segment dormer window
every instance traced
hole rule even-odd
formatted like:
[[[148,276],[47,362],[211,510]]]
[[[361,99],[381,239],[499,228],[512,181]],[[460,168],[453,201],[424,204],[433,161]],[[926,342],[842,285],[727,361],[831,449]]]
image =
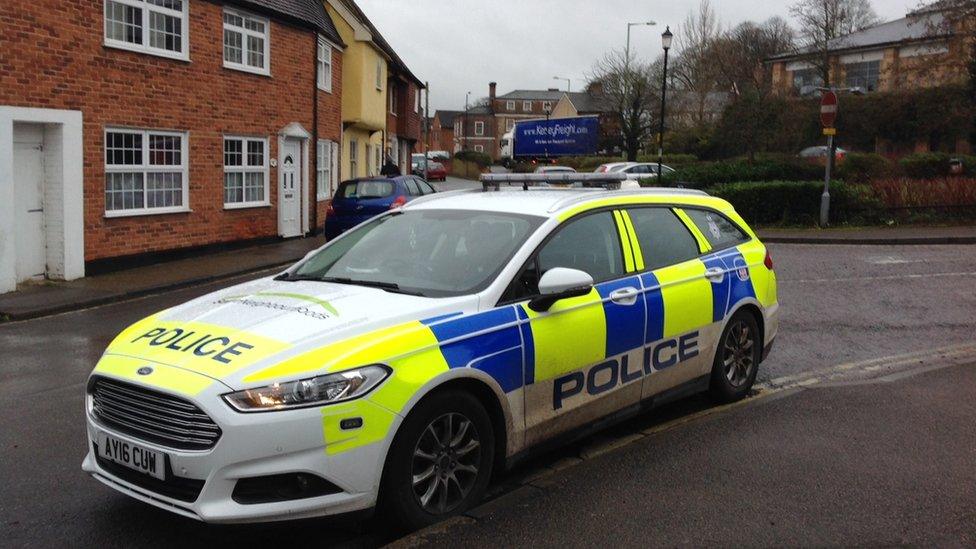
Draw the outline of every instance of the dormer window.
[[[188,37],[188,2],[184,0],[104,0],[104,44],[108,46],[161,56],[185,60],[189,58]]]

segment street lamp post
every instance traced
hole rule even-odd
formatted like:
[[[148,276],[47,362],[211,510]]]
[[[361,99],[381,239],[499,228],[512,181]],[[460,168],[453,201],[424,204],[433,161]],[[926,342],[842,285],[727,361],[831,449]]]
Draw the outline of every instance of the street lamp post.
[[[672,43],[673,35],[668,26],[662,36],[662,46],[664,50],[664,59],[662,85],[662,91],[660,121],[659,142],[659,158],[657,174],[657,184],[661,185],[663,157],[663,143],[665,127],[666,101],[667,72],[668,62],[668,54]]]
[[[647,21],[645,22],[641,22],[627,23],[627,38],[625,54],[625,63],[629,68],[630,52],[630,31],[632,26],[652,26],[656,25],[656,21]]]
[[[571,79],[569,78],[554,76],[553,79],[556,80],[565,80],[567,83],[567,92],[571,92]]]

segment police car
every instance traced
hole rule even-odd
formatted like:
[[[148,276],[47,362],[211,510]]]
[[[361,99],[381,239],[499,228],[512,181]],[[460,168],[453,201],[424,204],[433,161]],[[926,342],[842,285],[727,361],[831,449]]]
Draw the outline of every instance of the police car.
[[[106,485],[149,504],[206,522],[223,523],[293,519],[377,508],[380,517],[414,528],[466,510],[481,499],[493,470],[512,464],[542,442],[557,443],[662,402],[706,390],[723,402],[746,396],[777,333],[776,279],[768,251],[729,203],[697,191],[677,189],[619,189],[620,174],[486,175],[483,189],[429,195],[357,226],[278,275],[231,287],[147,317],[123,331],[106,349],[88,381],[86,414],[89,449],[82,468]],[[598,185],[619,188],[555,188],[567,176],[577,186]]]

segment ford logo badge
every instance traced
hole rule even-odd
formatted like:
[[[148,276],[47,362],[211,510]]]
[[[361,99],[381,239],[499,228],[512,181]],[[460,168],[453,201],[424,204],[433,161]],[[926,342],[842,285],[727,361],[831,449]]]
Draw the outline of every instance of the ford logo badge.
[[[147,366],[143,366],[145,367],[142,367],[137,370],[137,374],[144,376],[151,374],[153,372],[153,368]]]

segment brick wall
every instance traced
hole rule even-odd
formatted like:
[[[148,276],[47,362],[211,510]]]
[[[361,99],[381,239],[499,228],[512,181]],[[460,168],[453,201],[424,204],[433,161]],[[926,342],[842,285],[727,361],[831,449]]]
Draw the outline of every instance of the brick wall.
[[[84,118],[84,208],[86,261],[156,251],[277,235],[277,173],[273,167],[269,172],[270,207],[224,210],[222,137],[227,134],[268,137],[270,159],[278,158],[278,130],[295,121],[312,133],[316,39],[313,31],[273,20],[270,27],[270,78],[222,67],[222,5],[197,0],[189,3],[189,62],[103,46],[103,3],[86,0],[5,0],[0,20],[0,105],[80,110]],[[104,215],[104,131],[107,126],[188,131],[189,205],[192,212],[107,219]],[[319,136],[339,140],[341,54],[334,52],[334,94],[319,93]],[[310,192],[314,192],[314,157],[310,161]]]

